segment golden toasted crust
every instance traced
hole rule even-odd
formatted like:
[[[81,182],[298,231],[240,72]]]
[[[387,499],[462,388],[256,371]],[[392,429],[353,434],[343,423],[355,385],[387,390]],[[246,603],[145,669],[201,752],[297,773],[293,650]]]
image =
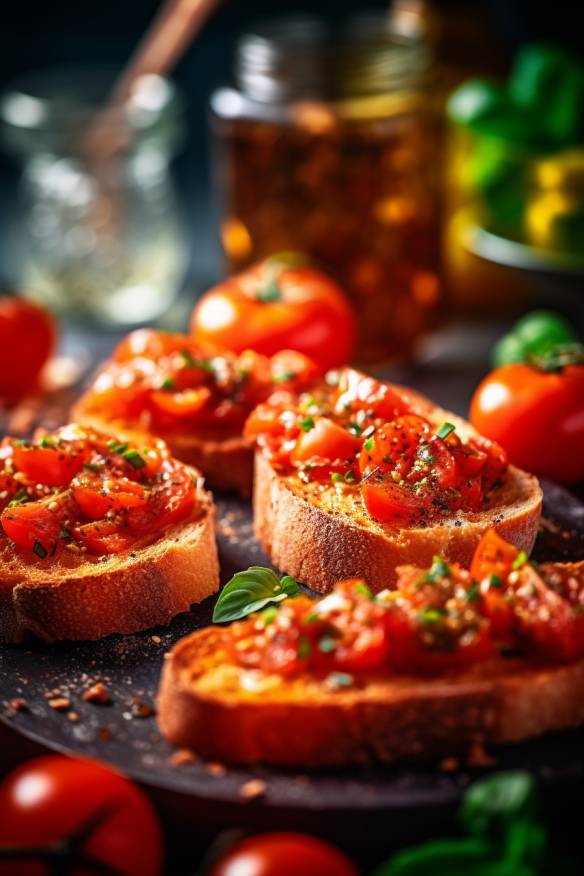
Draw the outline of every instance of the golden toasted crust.
[[[169,622],[174,616],[215,592],[219,585],[219,572],[215,534],[215,514],[211,497],[199,487],[199,502],[191,518],[167,530],[152,542],[115,555],[89,561],[85,558],[69,558],[68,564],[48,565],[46,560],[27,563],[18,557],[4,566],[0,575],[0,643],[17,642],[31,632],[45,641],[68,639],[83,640],[97,639],[112,633],[131,633]]]
[[[260,763],[296,767],[317,767],[437,757],[464,752],[475,742],[494,744],[515,741],[584,723],[584,660],[565,666],[541,667],[525,660],[497,658],[461,674],[428,679],[411,676],[369,676],[354,687],[333,691],[324,680],[309,676],[287,679],[255,673],[227,663],[218,628],[208,628],[194,633],[180,641],[166,657],[158,697],[158,721],[167,740],[213,761],[247,764]]]
[[[257,537],[277,567],[319,592],[328,592],[337,580],[355,577],[365,579],[375,592],[394,584],[396,566],[406,564],[430,566],[434,555],[439,554],[449,561],[468,567],[475,549],[485,531],[493,526],[506,540],[530,553],[535,541],[541,512],[542,492],[536,477],[510,466],[503,486],[496,491],[490,507],[478,513],[459,512],[426,525],[403,528],[376,523],[366,512],[358,488],[328,486],[323,490],[317,485],[304,485],[295,477],[281,477],[261,453],[256,452],[254,494],[254,526]],[[466,421],[436,406],[415,391],[392,385],[393,389],[435,423],[449,421],[456,425],[458,433],[464,438],[477,434]]]
[[[188,433],[163,434],[157,435],[167,443],[173,457],[200,470],[204,475],[209,487],[220,491],[235,492],[245,498],[251,496],[253,477],[253,442],[240,435],[235,435],[220,439]],[[71,418],[80,424],[119,437],[137,440],[152,436],[123,421],[105,419],[88,409],[82,397],[71,409]]]

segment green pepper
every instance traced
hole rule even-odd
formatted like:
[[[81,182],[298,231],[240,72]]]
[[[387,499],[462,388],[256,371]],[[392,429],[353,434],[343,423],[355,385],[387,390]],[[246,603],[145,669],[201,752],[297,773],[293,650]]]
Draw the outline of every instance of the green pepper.
[[[528,362],[533,359],[544,358],[552,355],[557,349],[567,345],[577,345],[578,339],[574,329],[569,322],[560,315],[554,312],[541,310],[532,312],[519,320],[510,333],[503,337],[496,345],[493,351],[493,360],[496,367],[515,362]]]

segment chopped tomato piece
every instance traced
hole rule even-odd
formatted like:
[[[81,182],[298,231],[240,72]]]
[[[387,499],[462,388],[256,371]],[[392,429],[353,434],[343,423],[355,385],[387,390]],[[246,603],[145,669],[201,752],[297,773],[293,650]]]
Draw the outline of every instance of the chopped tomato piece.
[[[185,345],[185,337],[177,333],[162,332],[154,329],[143,328],[133,331],[119,343],[114,352],[113,359],[118,362],[127,362],[138,357],[142,357],[154,360],[180,351]]]
[[[54,552],[59,542],[64,517],[70,506],[68,494],[64,493],[42,501],[32,502],[5,509],[0,518],[0,522],[5,533],[18,547],[31,551],[42,559]]]
[[[368,512],[374,519],[384,523],[404,522],[422,518],[427,515],[429,506],[429,499],[423,495],[417,495],[412,488],[393,483],[389,478],[375,476],[361,483],[361,489],[364,502]]]
[[[124,529],[120,529],[119,524],[109,521],[100,521],[74,527],[72,534],[90,553],[98,555],[107,554],[116,554],[128,549],[136,542],[136,535]]]
[[[494,529],[489,529],[482,538],[474,554],[470,569],[472,577],[479,582],[489,578],[493,575],[502,578],[502,583],[506,583],[507,578],[520,552],[517,548],[504,540]]]
[[[158,530],[162,530],[187,517],[194,508],[196,500],[196,490],[189,471],[181,466],[167,464],[167,468],[163,473],[164,479],[154,486],[146,503],[141,503],[127,509],[125,519],[130,529],[137,534],[147,534],[155,526]]]
[[[300,435],[292,454],[293,462],[304,462],[314,458],[327,459],[332,461],[339,460],[351,460],[355,458],[360,448],[360,443],[356,437],[348,431],[327,418],[318,417],[309,428]]]
[[[77,442],[62,442],[53,447],[49,446],[15,445],[13,456],[14,464],[30,481],[50,486],[66,486],[81,469],[89,457],[88,450]]]
[[[71,487],[73,496],[83,513],[92,520],[99,520],[105,517],[110,511],[121,512],[128,508],[144,507],[148,500],[148,494],[143,485],[124,478],[101,478],[87,474],[73,480]]]
[[[197,389],[186,389],[180,392],[172,392],[156,391],[151,394],[151,401],[154,407],[163,412],[176,417],[188,417],[198,413],[207,403],[211,397],[211,391],[206,387],[201,387]]]

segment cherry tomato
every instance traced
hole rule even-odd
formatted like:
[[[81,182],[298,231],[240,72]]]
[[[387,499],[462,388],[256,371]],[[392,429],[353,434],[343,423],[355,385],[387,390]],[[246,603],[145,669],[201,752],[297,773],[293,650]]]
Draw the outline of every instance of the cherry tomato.
[[[570,365],[556,372],[545,372],[525,364],[517,363],[498,368],[486,377],[478,387],[471,402],[470,421],[481,434],[499,443],[507,453],[511,462],[538,475],[548,477],[560,482],[573,483],[584,477],[584,365]]]
[[[151,804],[142,791],[125,777],[99,762],[87,759],[51,755],[30,761],[10,774],[0,788],[0,844],[22,846],[51,846],[68,840],[72,843],[70,859],[62,868],[70,876],[84,876],[94,870],[89,863],[95,860],[95,873],[100,866],[123,876],[159,876],[162,870],[163,842],[159,821]],[[39,853],[35,852],[30,859],[13,860],[0,864],[0,871],[16,876],[40,876],[48,871],[48,865],[39,863]],[[81,835],[85,827],[88,833],[87,838]],[[78,847],[73,843],[79,835]]]
[[[331,460],[350,460],[355,458],[360,448],[360,441],[348,431],[327,418],[322,417],[315,420],[313,426],[303,433],[299,437],[292,455],[292,459],[297,462],[302,462],[316,457]]]
[[[54,321],[50,314],[32,302],[16,297],[1,295],[0,300],[0,398],[14,400],[35,389],[42,369],[52,355],[56,342],[56,330]]]
[[[340,287],[322,272],[310,266],[290,264],[274,256],[225,281],[204,294],[195,307],[191,318],[191,329],[196,341],[207,344],[218,350],[242,351],[249,348],[270,356],[284,349],[296,350],[313,359],[322,372],[347,363],[352,356],[356,335],[355,317],[348,300]]]
[[[358,870],[342,852],[324,841],[304,834],[283,832],[263,834],[245,839],[233,846],[211,870],[210,876],[359,876]]]

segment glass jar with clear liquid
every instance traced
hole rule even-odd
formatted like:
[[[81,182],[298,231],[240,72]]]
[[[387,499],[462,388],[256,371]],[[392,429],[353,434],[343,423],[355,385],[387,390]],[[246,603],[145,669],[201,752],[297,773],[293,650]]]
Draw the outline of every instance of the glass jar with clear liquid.
[[[153,76],[142,77],[117,122],[116,142],[122,145],[98,159],[85,147],[83,136],[111,88],[112,77],[70,71],[32,74],[15,83],[4,96],[0,108],[4,145],[23,160],[18,216],[19,227],[15,239],[18,255],[20,284],[27,293],[60,313],[68,313],[108,324],[131,325],[153,320],[167,310],[180,288],[186,265],[186,245],[168,164],[183,134],[181,102],[169,81]]]

